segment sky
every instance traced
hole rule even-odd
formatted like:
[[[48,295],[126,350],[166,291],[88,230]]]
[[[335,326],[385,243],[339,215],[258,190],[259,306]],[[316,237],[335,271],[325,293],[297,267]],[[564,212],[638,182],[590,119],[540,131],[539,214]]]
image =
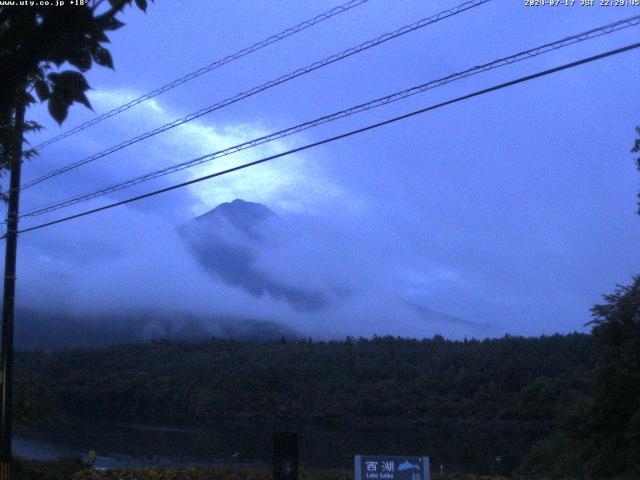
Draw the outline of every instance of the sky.
[[[313,337],[392,335],[422,338],[440,334],[450,338],[548,334],[586,331],[592,306],[640,271],[640,219],[636,214],[636,195],[640,187],[632,153],[640,94],[635,83],[640,52],[636,50],[463,102],[255,167],[79,219],[20,235],[16,302],[22,309],[95,321],[146,311],[142,335],[170,335],[176,330],[151,320],[155,315],[176,322],[197,317],[207,333],[220,334],[219,321],[264,320]],[[525,6],[524,1],[495,0],[398,38],[234,104],[24,191],[20,204],[23,211],[218,150],[385,95],[640,13],[635,7]],[[75,104],[62,128],[50,119],[43,105],[32,107],[26,115],[47,127],[30,139],[35,144],[192,71],[338,5],[335,1],[241,0],[234,2],[159,0],[144,13],[131,8],[121,17],[127,26],[110,35],[115,71],[95,66],[87,75],[94,112]],[[462,3],[454,1],[373,0],[207,74],[46,148],[23,168],[23,182],[333,54]],[[436,88],[429,92],[155,180],[73,207],[23,221],[26,227],[278,153],[522,76],[636,42],[638,26]],[[225,241],[250,253],[253,272],[324,295],[325,306],[308,312],[268,292],[255,293],[203,269],[177,228],[223,203],[237,199],[264,204],[279,220],[263,226],[269,239],[260,245],[231,233]]]

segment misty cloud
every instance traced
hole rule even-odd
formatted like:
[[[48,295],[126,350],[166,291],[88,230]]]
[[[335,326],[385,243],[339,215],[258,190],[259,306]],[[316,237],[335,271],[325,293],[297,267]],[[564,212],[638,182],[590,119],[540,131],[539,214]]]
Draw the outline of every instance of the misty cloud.
[[[268,222],[275,222],[277,227],[278,217],[266,207],[260,204],[235,200],[230,203],[226,203],[180,227],[180,231],[194,254],[205,268],[228,285],[241,287],[253,296],[260,297],[265,293],[278,300],[282,299],[299,311],[315,311],[326,307],[328,302],[323,293],[310,291],[286,283],[258,269],[255,264],[261,248],[265,247],[265,234],[260,230],[269,228]]]
[[[222,335],[233,330],[287,332],[318,338],[383,334],[423,337],[440,333],[448,337],[551,333],[584,329],[590,306],[617,283],[626,283],[638,267],[635,169],[628,153],[637,120],[633,91],[607,88],[611,70],[621,78],[633,78],[634,63],[620,57],[570,72],[571,88],[557,88],[562,76],[477,99],[315,149],[109,211],[20,236],[17,303],[36,323],[20,323],[32,333],[80,339],[87,332],[125,339]],[[427,29],[363,54],[191,122],[26,191],[20,203],[25,210],[209,153],[405,88],[616,19],[617,12],[585,11],[568,22],[564,16],[542,10],[496,42],[478,42],[486,33],[480,16]],[[47,148],[40,157],[24,165],[26,181],[301,66],[302,61],[334,52],[408,22],[427,6],[415,1],[402,10],[381,2],[364,23],[345,15],[335,29],[318,28],[311,34],[228,66]],[[91,102],[100,114],[210,59],[212,52],[200,47],[212,30],[186,9],[159,8],[140,25],[135,17],[127,18],[128,28],[115,32],[112,47],[119,71],[90,70]],[[232,167],[440,101],[598,50],[587,42],[528,63],[523,62],[350,118],[167,176],[70,209],[23,221],[25,227]],[[200,239],[211,251],[198,257],[179,230],[195,218],[237,198],[262,204],[277,216],[258,221],[220,222],[213,237]],[[158,62],[138,36],[150,29],[167,38],[176,24],[189,25],[189,36],[179,45],[165,46],[166,61]],[[253,28],[240,32],[235,23],[223,24],[215,48],[227,53],[258,34]],[[48,128],[33,138],[35,144],[59,131],[39,105],[28,114]],[[505,4],[491,10],[498,22],[516,18],[520,6]],[[66,129],[96,115],[85,109],[73,108]],[[265,8],[258,29],[282,21],[277,10]],[[300,18],[310,17],[314,6],[301,1],[294,6]],[[607,38],[614,43],[634,36],[629,28]],[[235,18],[231,1],[219,18]]]

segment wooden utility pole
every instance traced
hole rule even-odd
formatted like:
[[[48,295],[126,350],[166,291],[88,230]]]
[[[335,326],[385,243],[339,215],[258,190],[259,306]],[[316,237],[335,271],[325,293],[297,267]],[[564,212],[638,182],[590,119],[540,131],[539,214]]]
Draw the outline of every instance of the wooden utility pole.
[[[1,380],[0,429],[0,480],[10,480],[11,475],[12,447],[11,443],[12,429],[12,395],[13,367],[12,363],[13,351],[13,326],[14,318],[17,242],[20,184],[25,108],[24,100],[20,98],[16,108],[14,128],[15,135],[10,162],[10,182],[8,202],[4,286],[3,302]]]

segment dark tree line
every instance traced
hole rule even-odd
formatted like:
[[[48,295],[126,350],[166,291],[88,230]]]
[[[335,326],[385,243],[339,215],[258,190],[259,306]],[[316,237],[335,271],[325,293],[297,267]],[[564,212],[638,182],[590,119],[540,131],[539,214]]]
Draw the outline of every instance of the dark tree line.
[[[592,394],[588,399],[576,403],[568,413],[563,416],[559,426],[550,437],[539,443],[531,452],[526,462],[525,470],[540,473],[550,473],[557,477],[576,476],[580,478],[595,479],[605,478],[630,479],[640,479],[640,276],[636,276],[632,285],[619,287],[613,294],[605,295],[605,303],[593,307],[592,331],[597,360],[597,365],[594,372]]]
[[[296,428],[306,426],[375,432],[393,430],[424,442],[415,448],[428,450],[447,464],[489,472],[496,453],[504,455],[504,468],[515,468],[535,441],[551,434],[557,418],[570,406],[591,396],[590,377],[596,360],[591,336],[577,334],[535,338],[507,337],[492,340],[448,341],[440,337],[421,341],[387,337],[328,342],[298,341],[266,343],[247,343],[218,339],[199,344],[162,341],[91,350],[68,350],[49,353],[37,351],[20,353],[17,359],[20,418],[30,423],[71,419],[219,426],[220,422],[262,426],[281,424]],[[357,450],[362,435],[346,441]]]
[[[129,420],[178,423],[211,423],[224,419],[242,419],[286,417],[316,422],[344,424],[365,417],[373,425],[391,418],[416,423],[433,418],[536,422],[552,422],[567,406],[590,395],[589,376],[595,360],[591,338],[586,334],[536,338],[506,337],[494,340],[448,341],[440,337],[421,341],[387,337],[330,342],[246,343],[217,339],[198,344],[165,342],[125,345],[99,350],[68,350],[50,353],[40,352],[20,353],[17,362],[21,385],[34,389],[40,398],[59,399],[58,407],[64,414],[125,421]]]
[[[146,422],[192,425],[242,424],[261,428],[265,425],[312,426],[376,432],[401,429],[428,443],[435,457],[462,467],[489,470],[485,461],[496,448],[505,454],[505,469],[512,470],[520,463],[520,472],[554,478],[615,479],[640,479],[640,276],[632,284],[604,297],[604,303],[593,308],[592,335],[577,334],[527,338],[507,336],[499,339],[449,341],[439,336],[424,341],[389,337],[322,342],[308,340],[262,343],[215,339],[202,343],[161,341],[112,347],[107,349],[21,352],[18,357],[16,406],[21,421],[32,424],[70,419]],[[350,447],[357,450],[359,440],[355,436]]]

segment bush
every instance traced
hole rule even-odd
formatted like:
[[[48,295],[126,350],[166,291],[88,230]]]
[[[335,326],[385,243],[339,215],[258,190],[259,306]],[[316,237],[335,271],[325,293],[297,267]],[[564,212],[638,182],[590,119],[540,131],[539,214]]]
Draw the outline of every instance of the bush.
[[[69,480],[77,473],[87,467],[79,457],[69,457],[48,461],[27,460],[19,458],[14,458],[13,469],[13,480]]]
[[[272,480],[272,473],[269,468],[241,467],[194,467],[174,469],[169,468],[125,469],[118,469],[99,471],[90,469],[86,469],[73,476],[73,480]],[[301,469],[299,477],[300,480],[352,480],[354,474],[349,470],[328,469],[324,470],[308,469]]]

